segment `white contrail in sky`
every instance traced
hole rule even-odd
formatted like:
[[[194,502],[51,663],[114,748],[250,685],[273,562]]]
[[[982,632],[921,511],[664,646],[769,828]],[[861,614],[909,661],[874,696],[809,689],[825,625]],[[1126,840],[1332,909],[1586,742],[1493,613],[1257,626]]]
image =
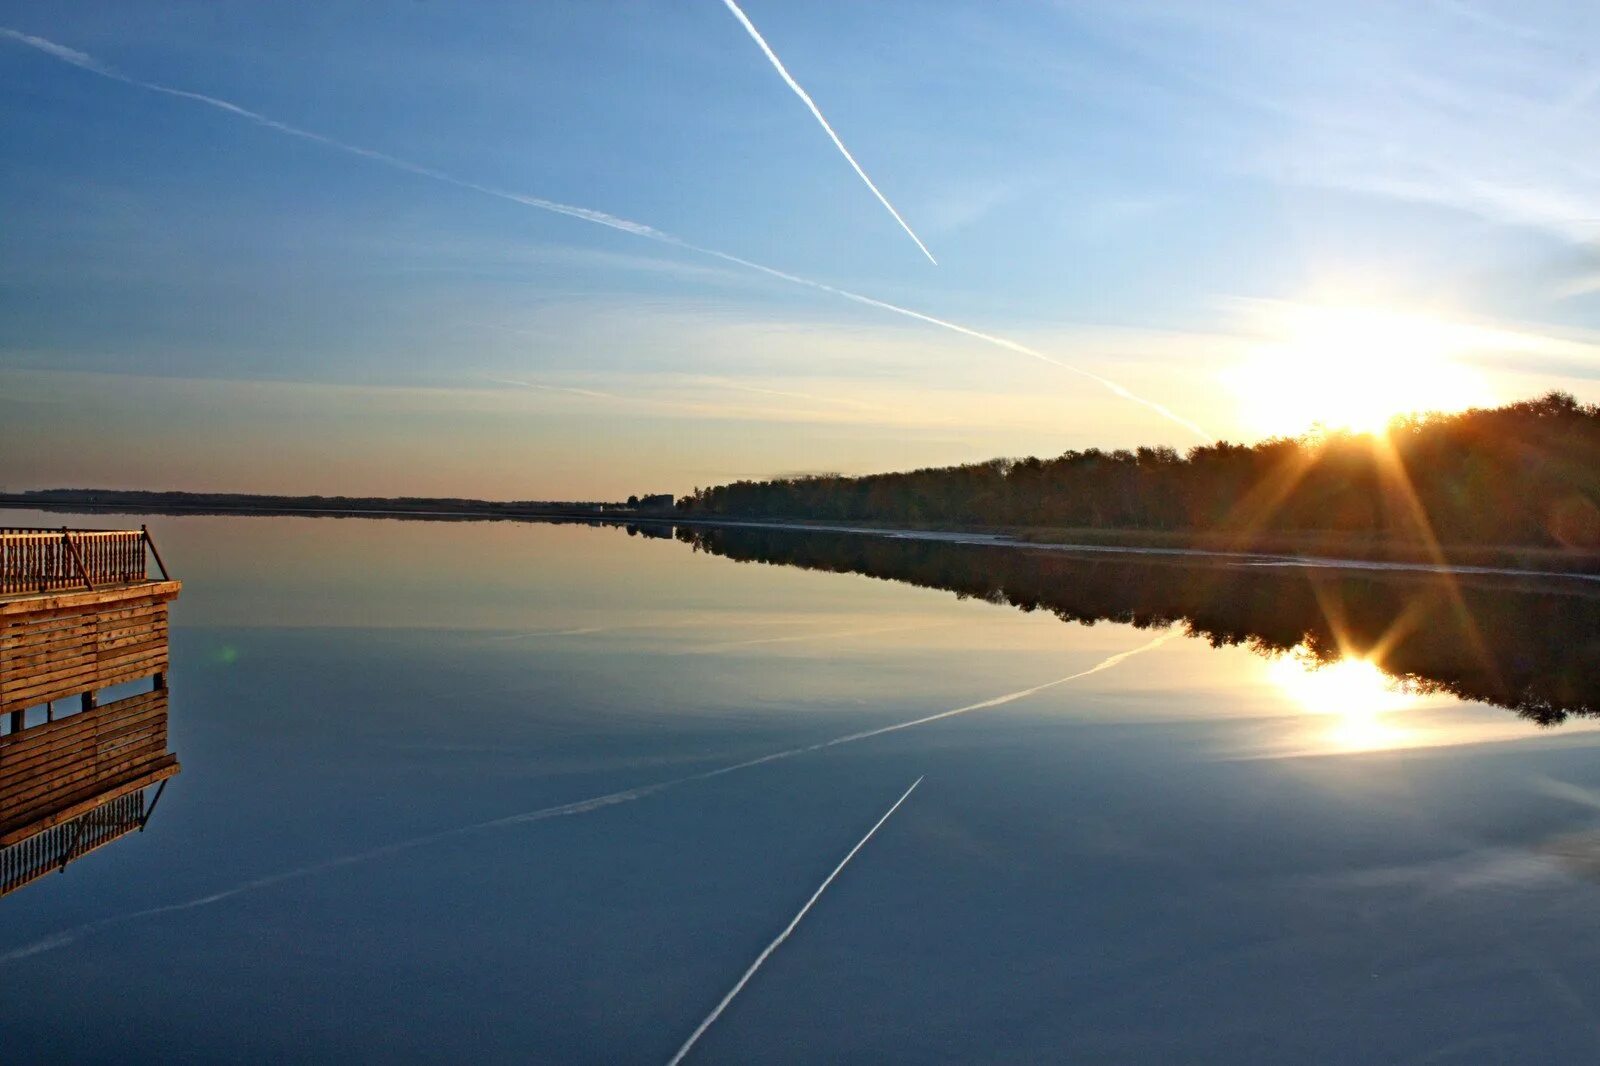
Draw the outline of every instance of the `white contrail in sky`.
[[[608,399],[623,399],[613,394],[600,391],[576,387],[552,385],[516,379],[489,377],[484,379],[492,383],[540,391],[560,392],[593,398]]]
[[[713,1010],[698,1026],[669,1062],[667,1066],[678,1066],[705,1031],[713,1024],[739,992],[743,989],[760,967],[790,935],[828,887],[851,860],[903,803],[922,781],[920,776],[883,815],[843,858],[774,940],[765,948]]]
[[[284,134],[309,141],[449,185],[599,225],[725,261],[765,275],[929,324],[1050,364],[1096,382],[1119,397],[1141,405],[1192,432],[1205,441],[1216,439],[1199,425],[1156,402],[1138,396],[1120,384],[1019,343],[926,314],[795,275],[724,252],[690,243],[653,227],[599,211],[486,186],[384,153],[338,140],[279,121],[221,99],[130,77],[79,51],[10,28],[0,27],[0,35],[94,74],[141,89],[196,102]]]
[[[725,5],[741,24],[788,86],[801,100],[846,160],[869,189],[931,263],[937,266],[937,260],[896,209],[878,188],[846,147],[806,90],[795,80],[761,34],[734,0],[723,0]]]
[[[0,954],[1,965],[68,945],[100,930],[138,919],[193,909],[292,880],[412,850],[437,842],[486,830],[581,814],[637,800],[686,784],[708,780],[746,769],[1013,702],[1054,687],[1110,668],[1131,657],[1157,647],[1176,636],[1175,630],[1138,647],[1111,656],[1085,670],[1046,683],[943,712],[752,758],[733,764],[646,785],[638,786],[555,806],[536,809],[451,828],[325,860],[258,878],[197,898],[107,917],[71,928]]]

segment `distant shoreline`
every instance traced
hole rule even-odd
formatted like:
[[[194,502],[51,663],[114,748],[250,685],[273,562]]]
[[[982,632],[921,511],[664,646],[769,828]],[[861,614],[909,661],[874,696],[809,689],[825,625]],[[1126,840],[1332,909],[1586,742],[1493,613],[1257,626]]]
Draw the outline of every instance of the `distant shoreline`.
[[[1317,534],[1300,538],[1264,537],[1248,542],[1221,534],[1097,529],[909,527],[861,522],[693,516],[670,511],[631,509],[622,504],[507,503],[464,500],[383,501],[364,498],[345,505],[328,505],[339,498],[185,494],[188,498],[156,500],[143,493],[96,492],[79,496],[53,495],[43,500],[30,494],[0,494],[0,510],[26,509],[67,514],[143,514],[483,521],[582,522],[628,525],[719,527],[850,534],[904,540],[1049,551],[1222,561],[1260,566],[1398,573],[1419,573],[1600,580],[1600,554],[1534,548],[1479,546],[1443,546],[1436,560],[1412,545],[1357,543]]]

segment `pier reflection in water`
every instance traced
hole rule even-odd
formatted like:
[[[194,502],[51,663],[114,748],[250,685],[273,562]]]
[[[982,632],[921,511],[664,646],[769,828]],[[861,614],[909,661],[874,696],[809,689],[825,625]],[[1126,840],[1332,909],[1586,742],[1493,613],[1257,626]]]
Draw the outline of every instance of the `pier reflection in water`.
[[[168,749],[168,604],[178,594],[179,582],[147,578],[144,559],[150,541],[143,531],[89,531],[0,529],[0,719],[6,730],[0,734],[0,896],[9,894],[128,834],[144,829],[168,780],[179,772],[178,759]],[[148,690],[101,703],[102,692],[147,686]]]

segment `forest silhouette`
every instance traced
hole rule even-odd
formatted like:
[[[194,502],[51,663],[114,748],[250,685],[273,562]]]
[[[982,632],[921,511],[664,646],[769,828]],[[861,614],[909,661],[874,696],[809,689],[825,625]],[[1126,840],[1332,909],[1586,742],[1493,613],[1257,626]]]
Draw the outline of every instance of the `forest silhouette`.
[[[1326,665],[1347,658],[1367,659],[1415,693],[1442,693],[1501,706],[1542,725],[1554,725],[1571,716],[1600,716],[1600,586],[1586,579],[1535,580],[1510,576],[1352,571],[1331,568],[1262,566],[1240,561],[1197,561],[996,545],[954,543],[841,533],[727,526],[678,526],[675,536],[695,549],[731,559],[856,574],[943,590],[1027,611],[1046,610],[1064,621],[1125,623],[1141,628],[1177,627],[1215,647],[1242,646],[1269,658],[1301,648],[1312,661]]]
[[[1235,548],[1271,549],[1275,538],[1318,535],[1324,544],[1437,550],[1440,545],[1533,548],[1590,554],[1600,550],[1600,408],[1557,392],[1499,408],[1399,417],[1380,435],[1314,432],[1295,439],[1277,438],[1250,445],[1219,442],[1180,453],[1170,447],[1069,451],[1056,458],[997,459],[968,465],[856,477],[822,475],[740,482],[703,489],[679,500],[679,510],[690,515],[991,527],[1040,527],[1224,535]]]

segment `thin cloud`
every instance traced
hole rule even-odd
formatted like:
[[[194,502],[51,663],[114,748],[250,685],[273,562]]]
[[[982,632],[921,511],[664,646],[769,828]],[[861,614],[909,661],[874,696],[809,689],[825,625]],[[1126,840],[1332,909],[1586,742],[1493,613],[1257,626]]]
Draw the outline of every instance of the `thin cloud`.
[[[200,103],[272,130],[379,163],[407,173],[541,210],[588,222],[711,257],[772,277],[942,328],[1061,368],[1093,381],[1123,399],[1143,406],[1208,441],[1215,436],[1159,403],[1141,397],[1115,382],[1016,342],[909,309],[766,266],[732,254],[690,243],[656,228],[601,211],[506,191],[474,182],[382,152],[334,139],[269,117],[221,99],[134,78],[105,65],[85,53],[2,26],[0,35],[107,79],[160,94]]]
[[[864,183],[931,263],[937,266],[937,260],[896,209],[878,188],[849,151],[805,89],[796,81],[748,17],[733,0],[723,0],[724,4],[741,24],[788,86],[802,101],[845,159]]]

